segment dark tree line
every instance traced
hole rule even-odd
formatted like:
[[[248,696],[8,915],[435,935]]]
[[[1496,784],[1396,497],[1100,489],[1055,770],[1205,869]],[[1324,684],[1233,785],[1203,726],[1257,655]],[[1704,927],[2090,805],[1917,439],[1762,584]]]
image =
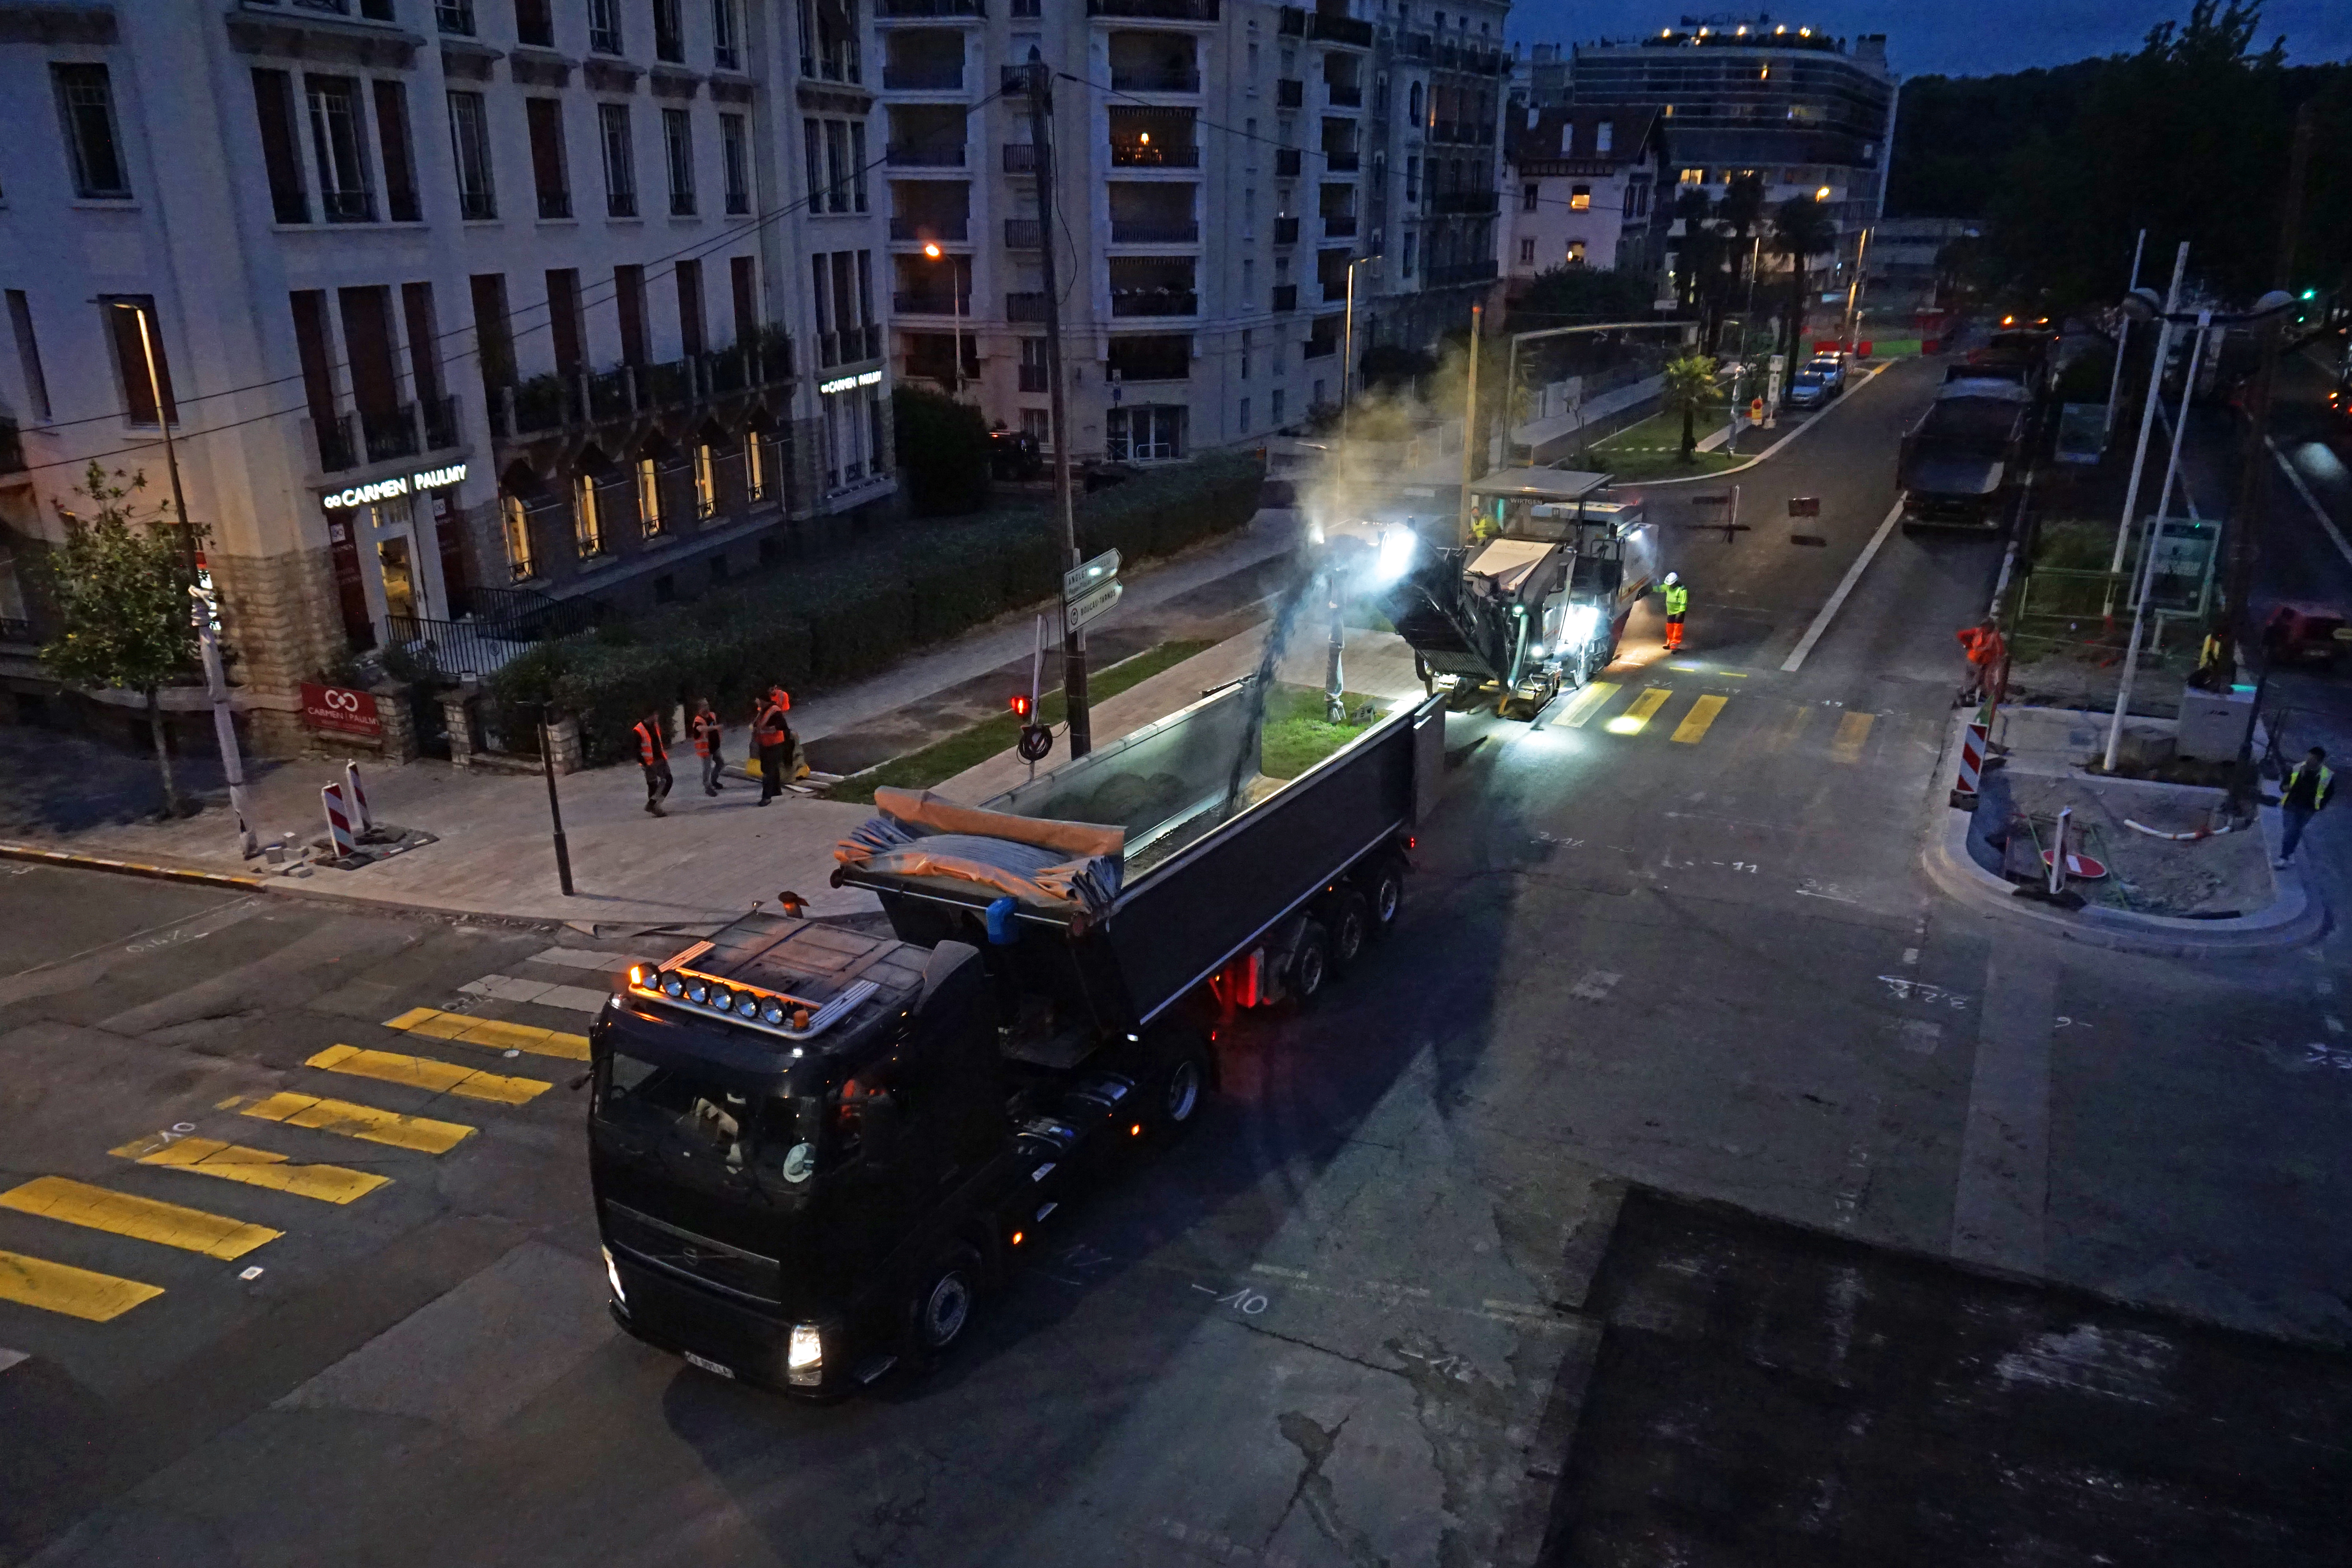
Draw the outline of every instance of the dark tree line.
[[[2271,285],[2289,147],[2297,108],[2309,101],[2316,113],[2303,237],[2294,270],[2295,287],[2343,288],[2352,247],[2352,64],[2287,66],[2284,35],[2258,47],[2262,5],[2237,0],[2194,0],[2186,21],[2154,25],[2137,52],[1995,77],[1915,79],[1904,85],[1890,170],[1888,215],[1982,218],[1983,237],[1957,258],[1989,292],[2053,313],[2118,296],[2137,230],[2149,231],[2143,280],[2162,288],[2173,246],[2189,241],[2191,276],[2226,298],[2248,300]]]

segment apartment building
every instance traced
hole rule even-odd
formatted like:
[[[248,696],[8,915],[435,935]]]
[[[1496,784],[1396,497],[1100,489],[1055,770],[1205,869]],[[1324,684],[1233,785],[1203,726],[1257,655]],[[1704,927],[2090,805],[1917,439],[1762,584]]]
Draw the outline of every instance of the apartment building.
[[[894,366],[974,402],[992,423],[1049,441],[1042,247],[1055,244],[1073,456],[1146,463],[1262,437],[1339,399],[1349,275],[1355,272],[1358,344],[1424,342],[1467,321],[1469,302],[1494,279],[1496,128],[1499,125],[1502,3],[1433,12],[1367,0],[1327,0],[1315,11],[1241,0],[877,0],[874,22],[886,132]],[[1023,74],[1033,55],[1052,68],[1055,233],[1045,233],[1037,198],[1038,154]]]
[[[299,685],[373,649],[434,647],[436,624],[505,618],[573,600],[627,605],[687,596],[776,552],[794,533],[889,502],[888,382],[876,281],[880,217],[851,160],[871,115],[854,10],[761,0],[45,0],[0,8],[0,276],[11,328],[0,347],[0,411],[16,426],[16,469],[0,477],[0,548],[21,559],[58,537],[86,462],[144,472],[150,496],[166,493],[161,421],[171,422],[192,518],[206,527],[240,706],[265,747],[298,741]],[[162,371],[155,395],[127,303],[146,310]],[[22,594],[15,652],[41,635],[37,595]],[[12,686],[35,690],[22,658],[4,662]]]
[[[1734,178],[1751,172],[1764,177],[1769,202],[1820,195],[1839,234],[1839,248],[1820,263],[1823,289],[1843,289],[1864,230],[1876,222],[1883,205],[1885,168],[1897,106],[1898,85],[1888,66],[1884,35],[1833,37],[1817,28],[1759,18],[1753,21],[1685,22],[1638,39],[1578,44],[1568,67],[1569,98],[1579,108],[1661,105],[1679,185],[1719,195]]]
[[[1516,288],[1551,268],[1570,266],[1662,275],[1671,203],[1658,198],[1674,188],[1662,110],[1655,106],[1619,105],[1601,108],[1526,108],[1507,133],[1507,218],[1502,242],[1505,278]]]

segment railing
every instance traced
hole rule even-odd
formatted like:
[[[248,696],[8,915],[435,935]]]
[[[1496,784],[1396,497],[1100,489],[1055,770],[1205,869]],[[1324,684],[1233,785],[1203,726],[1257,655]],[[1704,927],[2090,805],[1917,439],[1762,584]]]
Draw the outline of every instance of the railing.
[[[1005,143],[1002,148],[1003,172],[1007,174],[1034,174],[1037,169],[1036,146],[1032,143]]]
[[[874,15],[882,19],[912,18],[984,17],[987,14],[985,0],[877,0]]]
[[[1275,154],[1275,171],[1277,177],[1297,177],[1301,173],[1302,151],[1295,148],[1277,148]]]
[[[960,216],[941,218],[916,217],[892,217],[889,221],[889,237],[893,242],[938,241],[961,243],[967,238],[968,217]]]
[[[1003,246],[1009,249],[1041,249],[1043,241],[1041,222],[1037,219],[1008,218],[1003,221]]]
[[[1043,321],[1045,318],[1047,297],[1043,291],[1035,292],[1010,292],[1005,295],[1005,315],[1008,321],[1022,322]]]
[[[449,620],[399,615],[386,616],[390,644],[448,679],[490,674],[533,644],[556,640],[591,631],[599,618],[599,607],[585,599],[552,600],[527,591],[478,589],[470,591],[474,598],[498,594],[509,602],[530,601],[530,607],[505,609],[473,618]]]
[[[855,84],[862,82],[861,58],[857,44],[843,41],[815,54],[803,54],[801,60],[801,75],[813,79],[845,81]]]
[[[1272,290],[1271,309],[1276,312],[1286,312],[1297,310],[1297,284],[1276,285]]]
[[[1189,220],[1132,219],[1111,218],[1111,240],[1117,244],[1190,244],[1199,242],[1199,223]]]
[[[1476,215],[1496,213],[1498,206],[1498,193],[1492,191],[1475,191],[1454,190],[1436,194],[1433,205],[1434,211],[1441,214]]]
[[[1304,98],[1304,81],[1300,79],[1276,79],[1276,103],[1278,107],[1290,108],[1303,107]]]
[[[1327,82],[1328,102],[1335,107],[1360,109],[1363,101],[1363,93],[1360,84],[1342,84]]]
[[[959,314],[969,315],[971,311],[970,291],[935,290],[898,290],[893,296],[893,310],[897,314],[951,316]]]
[[[476,27],[472,0],[436,0],[436,10],[437,29],[443,33],[469,37],[475,35]]]
[[[424,447],[428,451],[454,448],[461,443],[457,398],[453,395],[436,398],[422,400],[418,405],[422,421]]]
[[[1325,238],[1352,238],[1358,234],[1359,219],[1353,215],[1326,215],[1323,219],[1323,231]]]
[[[890,144],[886,151],[888,165],[896,167],[947,167],[961,168],[965,165],[966,147],[960,142],[952,145],[939,143]]]
[[[1374,34],[1371,24],[1348,16],[1327,14],[1318,11],[1307,16],[1307,36],[1313,38],[1368,49],[1372,46]]]
[[[1197,295],[1193,290],[1163,288],[1114,289],[1109,293],[1113,317],[1188,316],[1199,313]]]
[[[824,369],[877,359],[881,356],[881,328],[877,323],[853,327],[818,333],[819,367]]]
[[[1117,167],[1151,167],[1192,168],[1200,166],[1200,152],[1197,146],[1171,146],[1155,142],[1123,142],[1115,141],[1110,143],[1111,162]]]
[[[1149,68],[1121,69],[1114,65],[1111,74],[1112,90],[1130,92],[1197,93],[1201,89],[1201,77],[1197,70]]]
[[[761,330],[753,341],[697,356],[649,364],[614,366],[603,372],[540,376],[501,390],[489,405],[492,435],[501,440],[521,440],[585,424],[632,417],[666,408],[688,407],[709,398],[790,381],[794,372],[791,340],[778,331]],[[451,426],[456,418],[454,400],[449,400]]]
[[[1087,0],[1087,14],[1091,16],[1123,17],[1213,23],[1220,20],[1221,0]]]
[[[952,91],[961,89],[963,85],[963,69],[961,61],[951,65],[884,65],[882,86],[887,90]]]
[[[1360,153],[1354,150],[1325,150],[1324,154],[1327,172],[1337,174],[1359,172],[1360,166]]]
[[[1498,262],[1491,258],[1484,260],[1428,268],[1424,275],[1424,288],[1444,288],[1491,280],[1498,275]]]
[[[373,413],[363,408],[357,413],[361,441],[366,462],[374,464],[414,456],[420,450],[421,443],[415,405],[404,404]]]
[[[1275,217],[1273,226],[1273,243],[1277,246],[1292,246],[1298,242],[1300,219],[1295,216]]]
[[[538,216],[542,220],[556,220],[568,219],[572,216],[569,190],[541,191],[538,193]]]

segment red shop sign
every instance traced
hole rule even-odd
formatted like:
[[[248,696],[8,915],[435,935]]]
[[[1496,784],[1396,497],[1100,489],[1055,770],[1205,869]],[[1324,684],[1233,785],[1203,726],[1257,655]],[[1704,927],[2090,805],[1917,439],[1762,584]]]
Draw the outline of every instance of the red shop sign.
[[[300,688],[304,719],[311,727],[374,739],[382,737],[383,725],[376,698],[367,692],[306,682]]]

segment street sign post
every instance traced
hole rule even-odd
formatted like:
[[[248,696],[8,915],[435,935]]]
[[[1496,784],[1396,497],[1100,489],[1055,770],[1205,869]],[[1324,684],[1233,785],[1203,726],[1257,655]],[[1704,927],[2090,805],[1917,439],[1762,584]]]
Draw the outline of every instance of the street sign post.
[[[1081,594],[1066,600],[1066,629],[1076,629],[1098,618],[1116,605],[1123,594],[1123,585],[1113,579],[1102,582]]]
[[[1116,577],[1121,563],[1120,552],[1114,548],[1064,573],[1064,596],[1066,601],[1076,601],[1091,590]]]

